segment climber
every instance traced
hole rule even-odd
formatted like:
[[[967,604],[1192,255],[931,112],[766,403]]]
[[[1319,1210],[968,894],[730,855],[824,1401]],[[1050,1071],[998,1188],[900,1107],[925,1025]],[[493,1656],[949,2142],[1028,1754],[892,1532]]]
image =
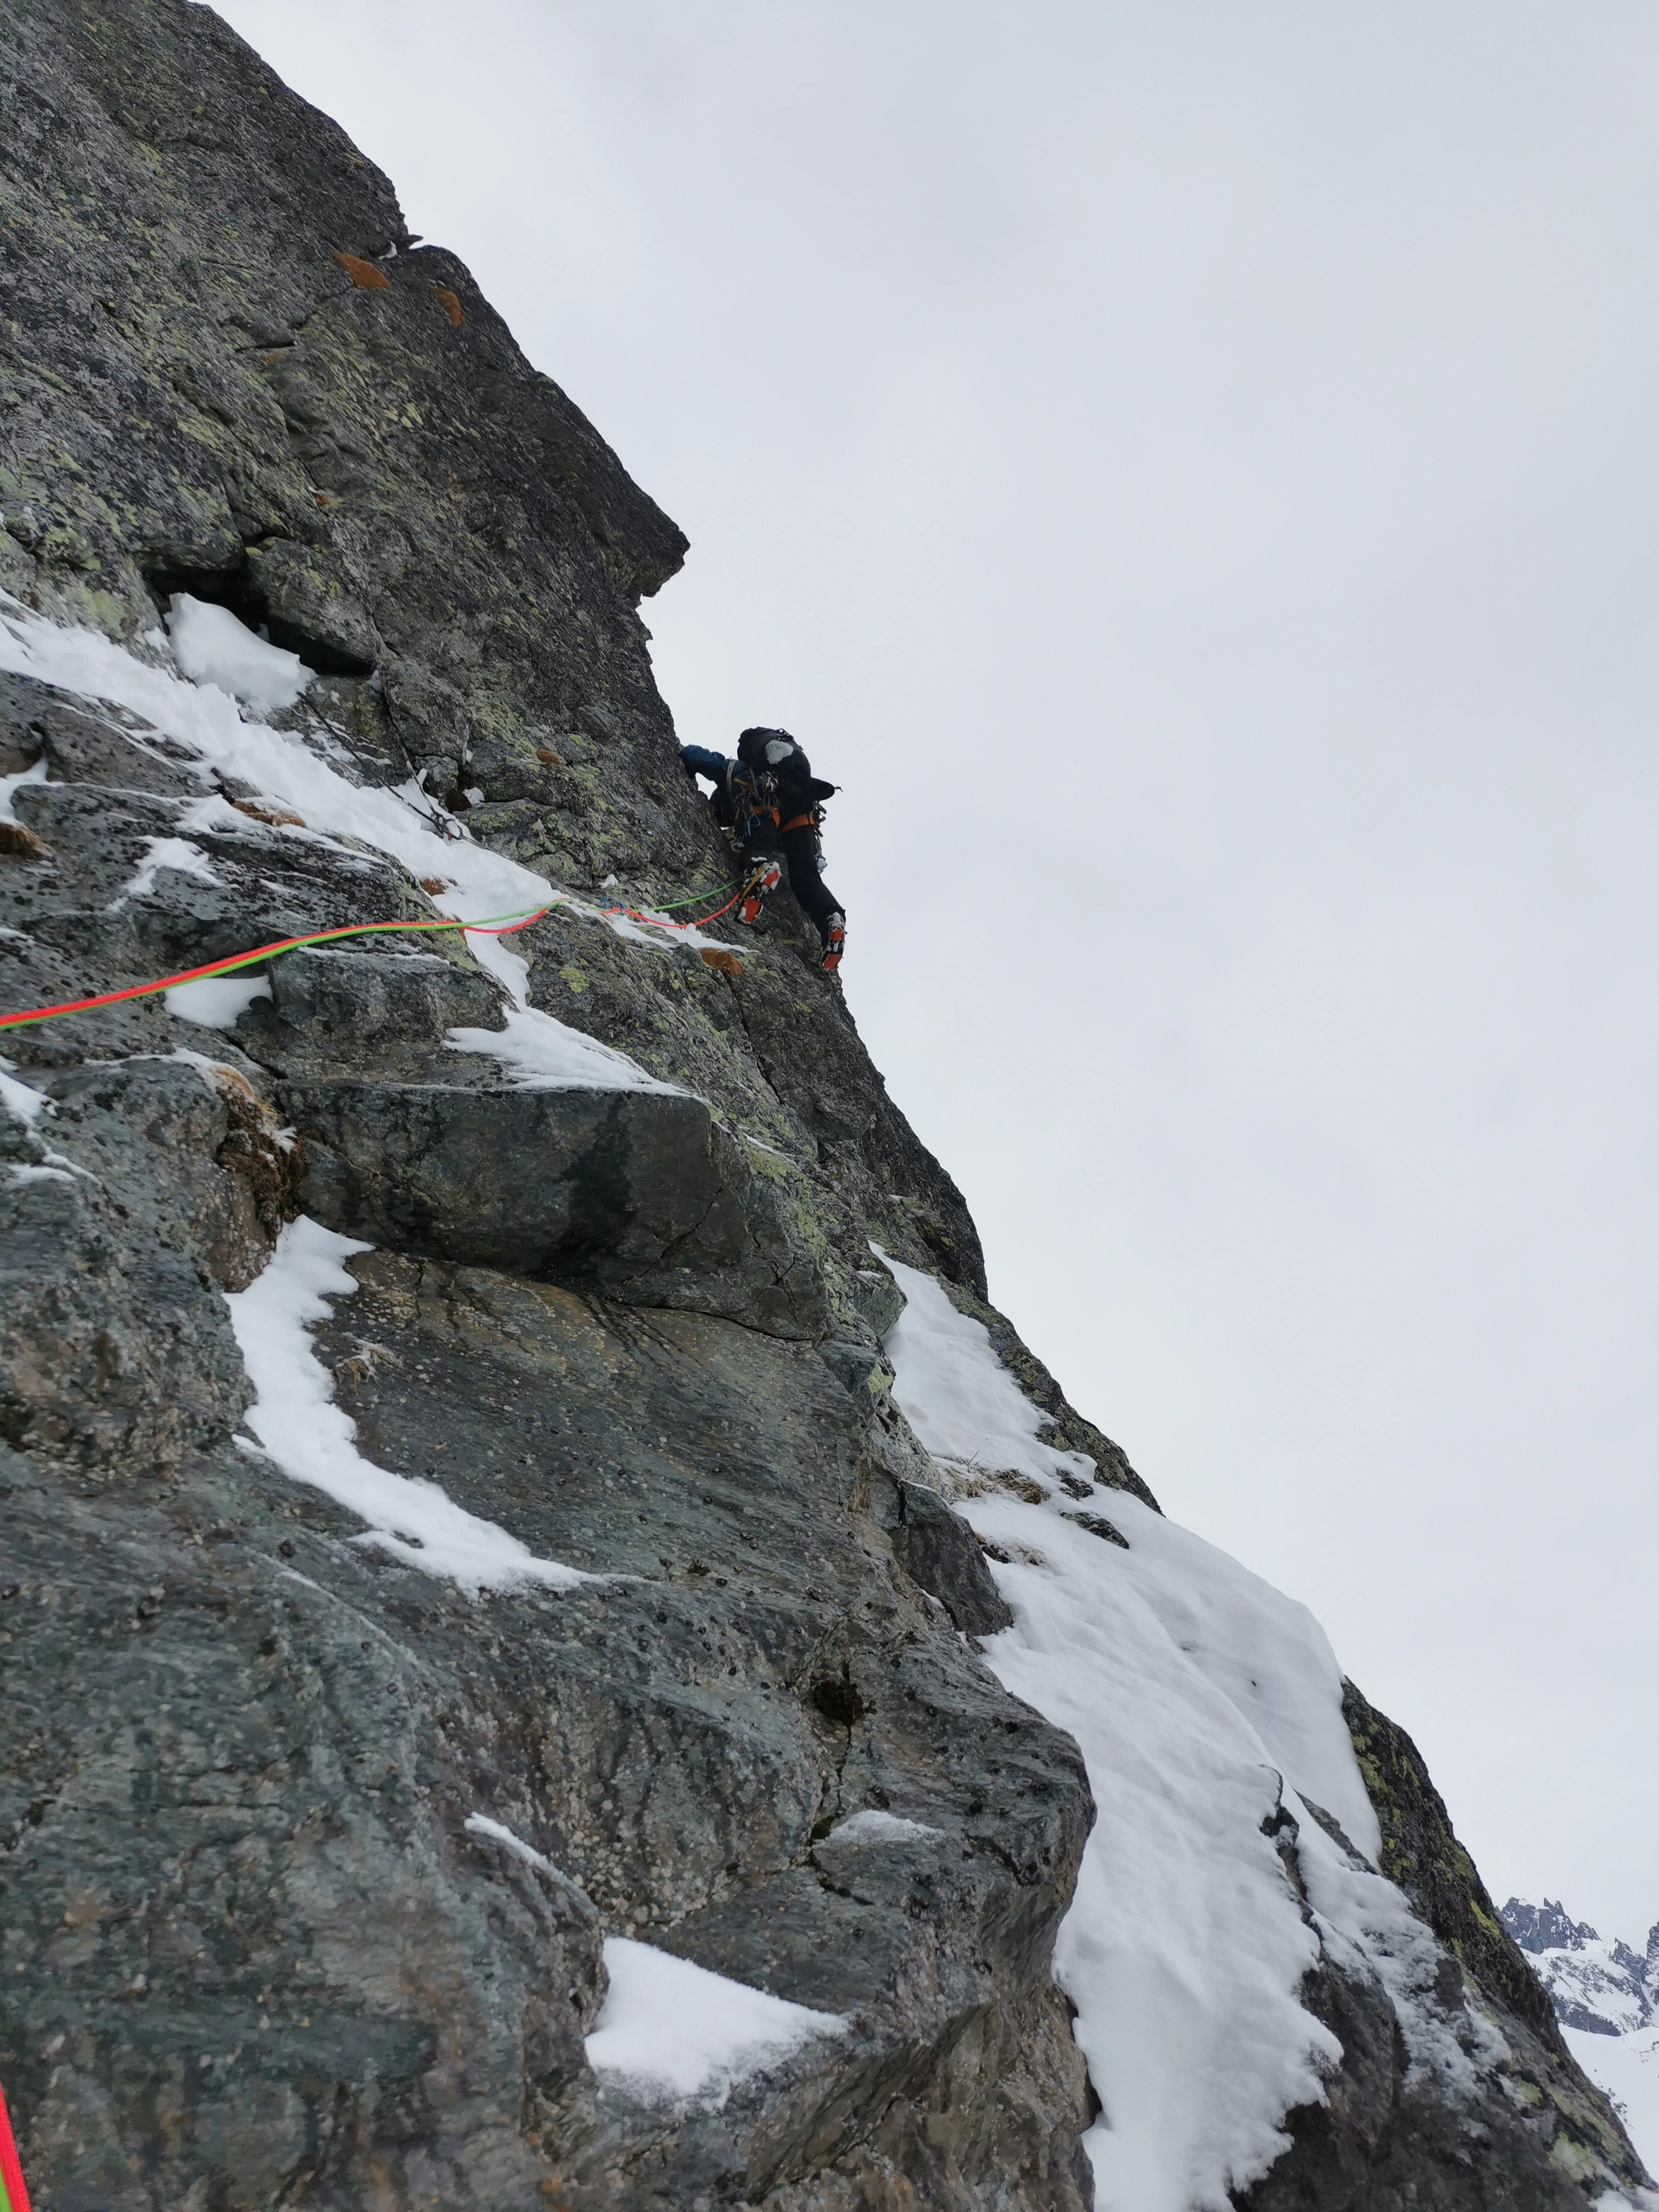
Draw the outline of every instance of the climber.
[[[813,776],[807,757],[790,734],[779,729],[752,727],[741,732],[735,760],[695,744],[682,746],[679,757],[694,781],[700,775],[715,785],[710,805],[750,872],[738,915],[742,922],[753,923],[781,877],[780,851],[788,867],[791,890],[819,931],[824,972],[837,970],[845,949],[846,916],[821,878],[818,833],[823,802],[839,787]]]

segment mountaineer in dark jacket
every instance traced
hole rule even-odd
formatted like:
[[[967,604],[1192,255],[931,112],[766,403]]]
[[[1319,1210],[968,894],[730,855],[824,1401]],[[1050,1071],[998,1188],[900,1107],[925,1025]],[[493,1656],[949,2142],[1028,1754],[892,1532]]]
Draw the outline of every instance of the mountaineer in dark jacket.
[[[736,760],[699,746],[683,745],[679,755],[690,775],[714,781],[713,810],[750,872],[738,912],[741,921],[753,923],[781,873],[779,854],[788,866],[791,890],[820,931],[823,969],[833,974],[840,964],[845,945],[846,916],[821,877],[818,832],[823,802],[838,787],[813,776],[807,756],[787,732],[755,726],[741,732]]]

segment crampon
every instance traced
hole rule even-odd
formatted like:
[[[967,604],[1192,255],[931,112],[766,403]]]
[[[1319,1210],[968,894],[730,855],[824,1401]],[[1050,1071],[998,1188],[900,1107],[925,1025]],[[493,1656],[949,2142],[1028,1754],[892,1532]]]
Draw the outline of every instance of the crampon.
[[[781,880],[781,870],[780,862],[774,857],[758,862],[745,887],[738,910],[738,919],[743,925],[753,924],[757,919],[766,898]]]

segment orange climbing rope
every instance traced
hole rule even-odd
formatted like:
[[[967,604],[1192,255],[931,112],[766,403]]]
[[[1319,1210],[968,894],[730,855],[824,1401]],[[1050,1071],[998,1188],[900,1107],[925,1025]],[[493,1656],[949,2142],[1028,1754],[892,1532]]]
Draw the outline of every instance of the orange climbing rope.
[[[501,936],[526,928],[564,902],[556,900],[519,914],[475,922],[450,919],[426,921],[398,921],[344,927],[287,938],[246,952],[122,989],[43,1007],[0,1013],[0,1030],[19,1027],[160,993],[181,984],[228,975],[288,951],[366,934],[399,933],[452,930]],[[659,928],[690,931],[725,915],[743,894],[745,881],[722,906],[691,922],[675,922],[618,904],[599,910],[605,914],[621,914]]]
[[[613,905],[599,910],[606,914],[620,914],[657,927],[684,930],[696,929],[726,914],[742,896],[752,878],[745,878],[722,906],[708,914],[684,923],[664,920],[659,914],[634,909],[620,905]]]
[[[263,945],[256,950],[125,988],[42,1008],[0,1013],[0,1029],[15,1027],[76,1012],[88,1011],[163,991],[179,984],[226,975],[287,951],[363,934],[454,930],[503,935],[528,926],[551,909],[548,905],[517,915],[475,923],[447,919],[434,921],[392,921],[344,927],[289,938]]]

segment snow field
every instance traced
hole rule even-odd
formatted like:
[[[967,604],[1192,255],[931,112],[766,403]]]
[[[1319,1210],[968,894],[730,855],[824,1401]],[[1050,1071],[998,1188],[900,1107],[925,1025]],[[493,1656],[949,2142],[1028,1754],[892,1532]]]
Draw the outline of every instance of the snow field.
[[[1321,1935],[1334,1954],[1373,1968],[1396,2003],[1413,2069],[1433,2069],[1454,2094],[1507,2053],[1491,2023],[1470,2012],[1451,2033],[1431,2001],[1437,1950],[1400,1892],[1372,1870],[1381,1838],[1341,1713],[1341,1673],[1312,1615],[1218,1550],[1121,1491],[1097,1491],[1079,1507],[1059,1479],[1094,1476],[1093,1462],[1042,1441],[1048,1422],[999,1362],[983,1325],[957,1312],[935,1279],[882,1255],[908,1300],[884,1346],[896,1372],[892,1394],[926,1448],[944,1464],[958,1510],[1008,1559],[992,1570],[1016,1621],[983,1647],[1004,1686],[1076,1737],[1099,1809],[1054,1957],[1103,2113],[1087,2137],[1102,2212],[1226,2212],[1230,2191],[1249,2186],[1288,2144],[1280,2123],[1291,2106],[1319,2099],[1340,2046],[1299,2000],[1317,1945],[1265,1823],[1282,1803],[1298,1824],[1297,1861]],[[1038,1483],[1045,1498],[1035,1504],[990,1480],[1003,1473]],[[1066,1517],[1082,1509],[1113,1526],[1127,1550]],[[1320,1805],[1356,1847],[1352,1854],[1328,1838],[1306,1804]]]
[[[1659,2172],[1659,2024],[1632,2033],[1611,2037],[1564,2027],[1562,2033],[1571,2052],[1587,2075],[1607,2093],[1620,2108],[1632,2141],[1650,2172]]]

